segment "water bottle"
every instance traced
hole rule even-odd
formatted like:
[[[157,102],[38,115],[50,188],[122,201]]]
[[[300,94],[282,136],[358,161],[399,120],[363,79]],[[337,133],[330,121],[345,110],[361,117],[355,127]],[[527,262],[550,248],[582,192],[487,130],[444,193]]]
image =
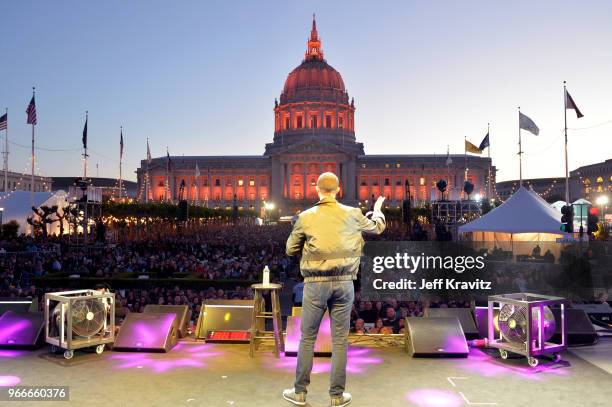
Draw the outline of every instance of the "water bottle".
[[[268,286],[270,283],[270,271],[267,265],[264,267],[263,274],[263,284],[264,286]]]

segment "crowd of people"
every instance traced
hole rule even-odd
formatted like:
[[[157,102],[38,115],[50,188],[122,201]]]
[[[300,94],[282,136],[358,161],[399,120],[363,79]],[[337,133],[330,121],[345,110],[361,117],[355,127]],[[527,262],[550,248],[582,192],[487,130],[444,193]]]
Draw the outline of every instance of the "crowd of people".
[[[125,288],[120,285],[112,286],[119,304],[125,312],[141,312],[147,304],[161,304],[188,305],[195,319],[199,314],[202,301],[210,299],[252,299],[251,283],[260,279],[263,268],[267,265],[277,280],[284,281],[298,276],[299,270],[297,261],[285,255],[285,243],[291,229],[291,224],[261,226],[251,225],[211,224],[189,233],[155,233],[147,237],[132,238],[85,248],[72,246],[69,239],[52,236],[34,239],[24,236],[0,241],[0,297],[38,297],[40,304],[45,291],[60,291],[58,287],[36,286],[37,277],[51,276],[89,278],[107,281],[144,275],[153,279],[159,278],[171,282],[152,288]],[[404,316],[422,316],[426,307],[470,307],[469,302],[432,300],[400,302],[393,300],[371,302],[361,300],[358,290],[351,318],[352,331],[358,333],[403,333]],[[523,290],[536,283],[534,279],[550,278],[550,271],[512,273],[504,266],[495,273],[496,284]],[[183,277],[201,280],[203,289],[179,288],[168,279]],[[389,228],[380,239],[397,240],[405,237],[406,229],[399,226]],[[550,268],[542,264],[539,268]]]

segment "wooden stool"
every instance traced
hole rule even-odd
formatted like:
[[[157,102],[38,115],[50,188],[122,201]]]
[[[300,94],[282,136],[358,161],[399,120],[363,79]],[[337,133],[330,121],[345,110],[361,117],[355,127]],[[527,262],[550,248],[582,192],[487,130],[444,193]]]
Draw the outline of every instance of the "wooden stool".
[[[252,287],[254,291],[254,305],[252,317],[250,341],[250,357],[253,357],[255,351],[258,347],[260,342],[273,339],[274,343],[274,354],[278,359],[280,352],[284,351],[284,343],[282,329],[282,324],[279,295],[282,288],[282,284],[271,284],[267,285],[259,284],[253,284]],[[265,302],[263,296],[263,291],[271,291],[272,312],[265,312]],[[273,323],[273,331],[265,331],[265,319],[272,319]]]

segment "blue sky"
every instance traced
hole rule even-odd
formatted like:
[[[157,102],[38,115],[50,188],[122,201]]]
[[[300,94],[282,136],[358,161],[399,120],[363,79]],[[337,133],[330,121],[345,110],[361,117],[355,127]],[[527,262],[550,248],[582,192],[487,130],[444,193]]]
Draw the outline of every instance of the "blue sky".
[[[110,177],[118,177],[119,127],[124,126],[125,150],[124,175],[134,180],[134,171],[145,154],[147,136],[154,156],[164,155],[167,144],[172,155],[261,154],[273,135],[273,101],[280,94],[286,76],[302,60],[312,15],[315,11],[326,58],[342,75],[350,95],[355,97],[357,138],[365,144],[366,153],[445,153],[448,144],[452,153],[463,153],[463,136],[478,144],[491,121],[492,158],[499,169],[498,180],[518,178],[517,145],[517,105],[542,129],[539,137],[524,134],[524,177],[563,176],[563,79],[585,117],[578,120],[568,111],[569,128],[592,128],[570,131],[570,168],[612,158],[612,1],[516,1],[507,3],[486,1],[300,1],[160,1],[48,2],[23,0],[3,4],[0,31],[0,108],[8,107],[11,145],[10,166],[14,171],[25,172],[28,164],[30,129],[25,123],[25,110],[34,84],[37,88],[37,145],[43,148],[69,151],[38,150],[39,169],[43,175],[68,176],[81,174],[80,141],[85,111],[89,109],[90,173]]]

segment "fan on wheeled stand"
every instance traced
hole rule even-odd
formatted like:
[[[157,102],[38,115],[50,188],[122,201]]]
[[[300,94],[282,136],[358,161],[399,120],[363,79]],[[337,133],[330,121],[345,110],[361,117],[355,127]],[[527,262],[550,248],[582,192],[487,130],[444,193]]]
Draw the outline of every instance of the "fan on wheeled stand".
[[[516,293],[490,296],[488,300],[488,346],[499,349],[502,359],[507,359],[509,352],[526,356],[530,366],[535,367],[540,363],[536,356],[545,355],[551,355],[556,363],[561,360],[560,352],[566,348],[567,336],[564,313],[567,302],[564,298],[525,293]],[[561,343],[553,343],[549,342],[555,332],[557,323],[561,329]],[[561,319],[556,322],[550,307],[559,305],[561,309]],[[498,317],[494,321],[493,310],[499,306],[500,308]],[[499,330],[499,336],[495,338],[495,324]]]
[[[105,344],[114,342],[115,297],[113,293],[104,293],[93,290],[77,290],[71,291],[45,294],[45,336],[46,342],[52,345],[52,352],[63,348],[65,359],[71,359],[74,354],[74,350],[89,347],[96,347],[96,353],[101,354],[104,350]]]

